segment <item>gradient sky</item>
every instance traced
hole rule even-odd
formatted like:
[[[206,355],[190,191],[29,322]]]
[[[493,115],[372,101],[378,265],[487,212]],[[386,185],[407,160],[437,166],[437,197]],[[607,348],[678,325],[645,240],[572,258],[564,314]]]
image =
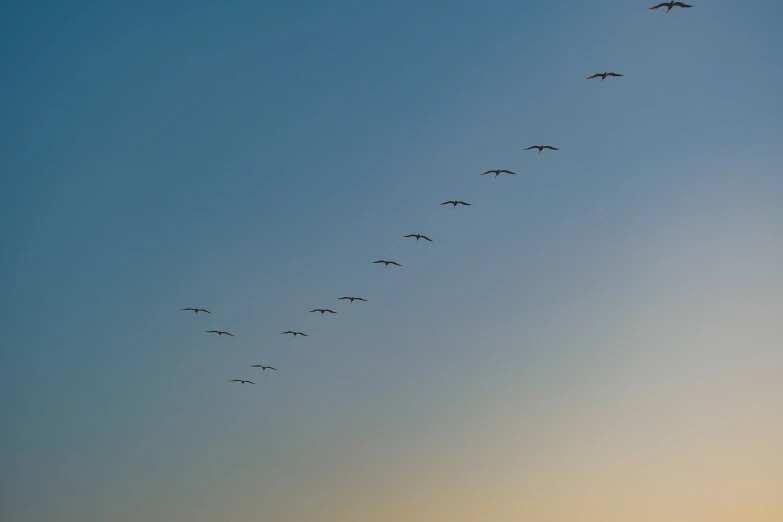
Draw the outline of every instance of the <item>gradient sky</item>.
[[[206,2],[77,2],[7,2],[0,4],[0,232],[0,519],[6,522],[424,521],[657,522],[780,522],[783,518],[783,300],[783,4],[778,1],[710,1],[665,15],[639,0],[539,2]],[[561,152],[522,152],[523,146],[551,142]],[[480,177],[489,168],[514,169],[517,177]],[[587,82],[584,77],[609,69],[626,76]],[[474,204],[453,211],[438,204],[454,197]],[[401,238],[416,231],[434,238],[433,245]],[[364,295],[370,303],[337,303],[340,295]],[[377,258],[397,259],[404,268],[373,266]],[[307,314],[314,307],[334,307],[337,316]],[[209,308],[212,316],[179,311],[188,305]],[[288,328],[311,333],[307,339],[279,335]],[[236,338],[208,336],[212,328],[231,330]],[[270,364],[280,371],[258,373],[249,364]],[[258,387],[231,385],[234,378],[253,379]]]

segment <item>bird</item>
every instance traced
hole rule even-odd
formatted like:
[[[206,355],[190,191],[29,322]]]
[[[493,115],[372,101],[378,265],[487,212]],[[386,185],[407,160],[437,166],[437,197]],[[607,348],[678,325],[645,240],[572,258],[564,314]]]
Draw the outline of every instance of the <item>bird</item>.
[[[288,334],[294,335],[292,336],[296,337],[297,335],[304,336],[310,336],[301,332],[299,332],[289,331],[291,330],[280,333],[283,335]]]
[[[591,76],[586,78],[587,80],[592,79],[597,77],[601,77],[602,78],[601,82],[604,82],[603,81],[607,76],[620,77],[625,76],[622,74],[620,74],[612,72],[606,72],[602,73],[597,73]]]
[[[442,205],[452,204],[454,209],[458,205],[468,206],[472,205],[463,201],[453,200],[449,200],[451,201],[446,201],[440,204]]]
[[[263,372],[264,371],[267,369],[273,370],[277,371],[277,369],[273,367],[269,366],[257,365],[252,365],[249,367],[256,368],[261,368]]]
[[[213,330],[211,331],[206,331],[206,333],[215,333],[219,335],[220,336],[224,334],[232,337],[236,337],[234,335],[228,332],[224,331],[221,331]]]
[[[326,312],[333,314],[337,314],[338,313],[330,309],[315,309],[308,312],[311,313],[316,312],[320,312],[322,316]]]
[[[197,314],[199,312],[205,312],[211,314],[213,314],[211,312],[205,309],[193,308],[189,308],[184,308],[180,310],[187,311],[193,311]]]
[[[379,264],[383,263],[387,267],[390,265],[394,265],[399,267],[403,266],[402,265],[394,261],[378,260],[373,262],[373,264]]]
[[[421,239],[425,239],[426,241],[433,242],[431,239],[424,235],[418,234],[408,234],[410,235],[405,235],[404,238],[408,238],[415,237],[417,241],[418,242],[420,238]]]
[[[243,383],[247,383],[251,384],[256,385],[256,383],[251,381],[245,380],[240,380],[237,379],[229,381],[232,382],[238,382],[243,385],[245,384]]]
[[[368,300],[358,297],[352,297],[344,296],[337,299],[340,300],[349,300],[351,304],[354,300],[359,301],[367,302]]]
[[[678,1],[671,1],[669,2],[664,2],[660,4],[653,7],[649,8],[651,10],[655,10],[662,7],[666,6],[667,8],[666,14],[676,6],[683,8],[690,8],[694,6],[686,4]]]
[[[517,174],[508,170],[490,170],[480,174],[483,176],[485,175],[494,173],[496,177],[500,175],[502,173],[504,173],[512,175],[516,175]]]
[[[555,150],[556,151],[561,149],[547,145],[534,145],[524,149],[525,151],[533,149],[537,149],[539,150],[539,154],[545,149]]]

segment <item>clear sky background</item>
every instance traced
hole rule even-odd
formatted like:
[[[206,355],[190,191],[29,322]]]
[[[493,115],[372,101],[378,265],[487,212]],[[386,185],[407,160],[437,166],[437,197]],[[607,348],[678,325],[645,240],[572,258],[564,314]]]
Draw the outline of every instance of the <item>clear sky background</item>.
[[[652,0],[534,2],[279,2],[190,2],[4,1],[0,7],[0,439],[0,519],[7,522],[421,521],[532,520],[551,522],[778,522],[783,519],[783,298],[783,4],[778,1],[696,1],[695,9],[649,12]],[[600,83],[584,77],[607,70],[626,74]],[[560,152],[521,151],[539,142],[559,146]],[[494,167],[515,170],[519,176],[478,176]],[[454,197],[474,204],[454,210],[438,204]],[[431,244],[401,238],[417,231],[435,239]],[[369,303],[338,303],[341,295],[363,295]],[[378,257],[398,260],[403,268],[372,265]],[[307,314],[314,307],[333,307],[337,316]],[[208,329],[228,329],[236,338],[208,336]],[[213,316],[181,312],[188,306],[208,308]],[[308,332],[308,338],[280,336],[287,328]],[[280,371],[260,373],[249,364],[273,365]],[[238,377],[258,382],[256,387],[229,383]]]

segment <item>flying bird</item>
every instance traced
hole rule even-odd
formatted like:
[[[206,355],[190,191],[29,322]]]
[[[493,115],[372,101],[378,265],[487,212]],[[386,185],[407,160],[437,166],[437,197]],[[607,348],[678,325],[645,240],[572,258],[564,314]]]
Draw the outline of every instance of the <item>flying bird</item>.
[[[665,2],[648,9],[655,10],[662,7],[667,7],[666,15],[675,6],[683,8],[690,8],[694,6],[686,4],[678,1],[671,1],[669,2]]]
[[[205,312],[211,314],[211,312],[205,309],[193,308],[184,308],[180,310],[189,311],[193,311],[197,314],[199,312]]]
[[[622,74],[620,74],[612,72],[605,72],[603,73],[597,73],[591,76],[586,78],[587,79],[593,79],[597,77],[602,77],[601,81],[602,83],[604,79],[608,76],[619,77],[625,76]]]
[[[408,238],[415,237],[418,243],[419,239],[423,239],[429,242],[433,242],[431,239],[424,235],[418,234],[408,234],[410,235],[405,235],[404,238]]]
[[[289,334],[293,335],[295,338],[297,335],[304,336],[308,336],[310,335],[299,332],[290,331],[286,331],[281,333],[282,335]]]
[[[267,369],[273,370],[277,371],[277,369],[273,367],[269,366],[257,365],[251,365],[252,368],[261,368],[263,372],[264,371]]]
[[[337,314],[338,313],[330,309],[315,309],[308,312],[311,313],[316,312],[320,312],[322,316],[326,312],[333,314]]]
[[[228,332],[222,331],[213,330],[211,331],[206,331],[206,333],[215,333],[221,336],[224,334],[229,336],[234,337],[234,335]]]
[[[251,384],[256,385],[256,383],[251,381],[245,380],[232,380],[229,382],[238,382],[243,385],[245,384],[243,383],[247,383]]]
[[[440,204],[443,205],[452,204],[454,209],[455,209],[457,205],[470,206],[472,205],[463,201],[451,200],[450,201],[446,201]]]
[[[340,300],[349,300],[351,304],[352,302],[356,300],[359,301],[367,302],[367,300],[363,298],[357,297],[351,297],[345,296],[337,299]]]
[[[558,148],[547,145],[534,145],[524,149],[525,151],[533,149],[538,149],[538,153],[540,154],[544,149],[548,149],[556,151],[561,150]]]
[[[383,263],[387,267],[390,265],[394,265],[399,267],[403,266],[402,265],[394,261],[378,260],[373,262],[373,264],[379,264]]]
[[[494,173],[496,177],[500,175],[501,173],[505,173],[511,175],[515,175],[517,174],[511,171],[507,170],[502,169],[504,170],[490,170],[485,172],[481,174],[483,176],[488,174],[492,174]]]

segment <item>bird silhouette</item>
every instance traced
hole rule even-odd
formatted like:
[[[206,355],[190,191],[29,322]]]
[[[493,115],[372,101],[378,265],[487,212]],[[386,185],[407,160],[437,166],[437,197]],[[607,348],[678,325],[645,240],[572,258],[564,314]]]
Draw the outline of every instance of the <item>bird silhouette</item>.
[[[251,381],[245,380],[240,380],[236,379],[234,380],[229,381],[232,382],[238,382],[243,385],[246,383],[256,385],[256,383]]]
[[[544,149],[548,149],[556,151],[561,150],[558,148],[547,145],[534,145],[524,149],[525,151],[533,149],[538,149],[538,153],[540,154]]]
[[[403,266],[402,265],[394,261],[378,260],[373,262],[373,264],[379,264],[383,263],[387,267],[390,265],[394,265],[399,267]]]
[[[280,333],[283,335],[288,334],[290,334],[294,336],[294,339],[297,335],[304,336],[310,336],[307,334],[303,334],[305,333],[290,331],[291,330]]]
[[[501,173],[505,173],[511,175],[515,175],[517,174],[511,171],[502,169],[503,170],[490,170],[485,172],[481,174],[483,176],[488,174],[492,174],[494,173],[496,177],[500,175]]]
[[[236,337],[234,335],[228,332],[222,331],[213,330],[211,331],[206,331],[206,333],[215,333],[221,336],[224,334],[232,337]]]
[[[277,371],[277,369],[273,367],[269,366],[257,365],[252,365],[249,367],[256,368],[261,368],[263,372],[264,371],[267,369],[273,370]]]
[[[205,309],[193,308],[184,308],[180,310],[187,311],[193,311],[197,314],[199,312],[205,312],[211,314],[213,314],[211,312]]]
[[[622,74],[620,74],[612,72],[605,72],[603,73],[597,73],[591,76],[586,78],[587,79],[593,79],[597,77],[602,77],[601,81],[602,83],[604,79],[608,76],[619,77],[625,76]]]
[[[664,2],[658,5],[648,8],[651,10],[655,10],[662,7],[667,7],[666,14],[676,6],[683,8],[690,8],[694,6],[686,4],[678,1],[671,1],[669,2]]]
[[[308,312],[311,313],[316,312],[320,312],[322,316],[326,312],[333,314],[337,314],[338,313],[330,309],[315,309]]]
[[[442,203],[441,202],[441,206],[449,204],[452,204],[454,209],[455,209],[457,205],[470,206],[472,205],[463,201],[453,200],[449,200],[451,201],[446,201]]]
[[[404,238],[410,238],[415,237],[418,243],[419,239],[423,239],[429,242],[433,242],[431,239],[424,235],[418,234],[408,234],[410,235],[405,235]]]
[[[351,304],[354,300],[359,301],[367,302],[368,300],[358,297],[352,297],[344,296],[337,299],[340,300],[349,300]]]

